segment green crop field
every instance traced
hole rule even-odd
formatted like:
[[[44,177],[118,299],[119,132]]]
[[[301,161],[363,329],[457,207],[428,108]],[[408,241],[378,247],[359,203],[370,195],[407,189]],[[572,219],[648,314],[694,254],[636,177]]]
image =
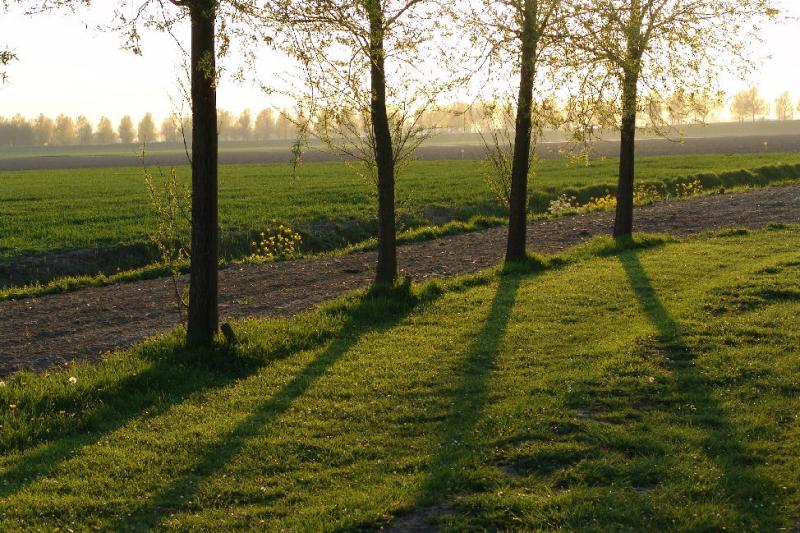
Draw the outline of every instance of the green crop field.
[[[87,248],[144,245],[155,221],[143,184],[142,169],[134,168],[0,172],[0,262],[26,255]],[[373,236],[374,216],[372,189],[351,167],[342,163],[309,163],[302,166],[299,179],[293,179],[290,167],[282,164],[221,166],[220,189],[220,215],[223,232],[223,252],[230,257],[244,252],[239,248],[225,245],[226,235],[261,230],[272,218],[301,228],[306,234],[306,243],[316,249],[332,248]],[[471,161],[414,162],[399,180],[397,193],[401,225],[405,228],[486,214],[499,216],[504,210],[485,184],[483,163]],[[572,166],[563,161],[542,161],[532,184],[532,208],[540,211],[561,192],[573,194],[583,201],[611,190],[615,181],[616,161],[599,159],[588,166]],[[638,178],[647,182],[704,174],[708,177],[742,169],[754,169],[768,165],[800,165],[800,154],[765,154],[761,155],[727,155],[642,158],[638,164]],[[800,177],[800,169],[789,168],[780,173],[765,172],[763,176],[731,175],[731,184]],[[188,169],[178,168],[181,179],[187,179]]]
[[[0,528],[6,531],[165,530],[363,531],[376,529],[404,516],[397,525],[438,527],[445,531],[790,531],[800,520],[800,375],[798,309],[800,302],[800,227],[777,227],[757,232],[738,231],[677,242],[646,236],[625,244],[603,239],[560,257],[425,286],[360,293],[293,318],[246,321],[234,325],[241,340],[236,351],[186,352],[179,332],[105,359],[39,375],[15,374],[0,389]]]

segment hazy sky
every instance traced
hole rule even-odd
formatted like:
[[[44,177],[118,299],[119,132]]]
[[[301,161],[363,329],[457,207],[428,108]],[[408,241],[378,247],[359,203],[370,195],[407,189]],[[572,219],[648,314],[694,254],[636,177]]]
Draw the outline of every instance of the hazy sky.
[[[120,49],[121,38],[116,34],[97,31],[93,28],[109,20],[109,4],[101,8],[99,1],[90,11],[84,10],[78,15],[51,15],[28,18],[18,13],[0,15],[0,44],[14,49],[21,59],[10,67],[10,82],[0,88],[0,115],[8,116],[18,113],[31,117],[41,112],[53,116],[62,113],[74,116],[83,114],[94,120],[105,114],[116,121],[122,114],[130,114],[135,118],[149,111],[162,118],[174,109],[170,97],[178,97],[176,77],[180,75],[180,51],[171,37],[154,33],[145,34],[144,55],[139,57]],[[800,63],[798,59],[800,22],[790,21],[768,27],[764,33],[765,42],[756,52],[766,58],[753,80],[770,99],[786,89],[792,91],[795,99],[800,99]],[[269,105],[270,101],[252,82],[242,85],[224,79],[219,92],[219,107],[237,112],[247,108],[258,110]],[[789,13],[800,17],[800,0],[778,0],[779,4]],[[734,79],[725,79],[722,84],[729,93],[737,91],[749,84]],[[263,57],[265,63],[274,65],[281,58]]]

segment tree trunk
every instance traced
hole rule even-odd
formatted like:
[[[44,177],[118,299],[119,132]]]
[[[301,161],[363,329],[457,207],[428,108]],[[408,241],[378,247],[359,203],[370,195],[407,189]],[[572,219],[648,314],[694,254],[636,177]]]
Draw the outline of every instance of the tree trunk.
[[[522,260],[526,257],[526,245],[528,194],[528,177],[530,162],[532,115],[533,87],[535,70],[534,61],[537,39],[535,23],[536,19],[535,0],[526,0],[521,39],[522,43],[520,78],[515,127],[515,137],[509,203],[510,210],[506,258],[506,262]]]
[[[614,237],[628,236],[632,234],[633,226],[633,202],[635,163],[635,146],[637,103],[637,94],[638,74],[626,70],[623,81],[622,113],[621,128],[620,155],[616,213],[613,233]]]
[[[215,36],[216,0],[195,0],[190,7],[192,31],[191,36],[191,84],[193,125],[192,130],[192,231],[188,325],[188,344],[194,346],[211,344],[218,328],[218,205],[217,191],[218,153],[216,91]]]
[[[386,103],[386,90],[383,15],[378,1],[369,2],[371,78],[371,116],[375,145],[375,152],[377,172],[379,234],[378,235],[378,260],[376,270],[376,283],[392,283],[396,280],[398,272],[397,257],[395,205],[395,169],[391,134]]]

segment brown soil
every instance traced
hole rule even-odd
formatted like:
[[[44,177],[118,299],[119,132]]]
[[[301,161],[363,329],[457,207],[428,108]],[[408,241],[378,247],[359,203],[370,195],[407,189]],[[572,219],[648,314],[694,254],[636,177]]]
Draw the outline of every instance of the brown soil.
[[[33,299],[0,303],[0,375],[6,375],[20,368],[42,369],[78,359],[96,359],[105,351],[132,344],[146,337],[169,330],[182,319],[174,301],[174,291],[171,280],[161,279],[85,290]],[[368,284],[371,280],[375,254],[368,252],[348,255],[223,269],[220,274],[220,314],[227,318],[293,314]],[[639,208],[636,213],[636,230],[643,232],[664,232],[679,236],[735,226],[759,228],[771,223],[800,223],[800,185],[761,189],[744,193],[709,196]],[[401,273],[416,280],[470,273],[498,264],[504,248],[505,227],[400,247]],[[529,243],[531,250],[548,253],[560,251],[600,234],[607,234],[612,224],[613,213],[602,213],[538,221],[530,224]]]

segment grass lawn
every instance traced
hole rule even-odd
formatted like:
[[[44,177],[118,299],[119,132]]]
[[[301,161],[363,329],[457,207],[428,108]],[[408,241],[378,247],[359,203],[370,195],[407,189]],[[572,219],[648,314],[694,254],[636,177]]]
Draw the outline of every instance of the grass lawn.
[[[154,219],[145,191],[141,168],[0,172],[0,262],[32,254],[88,248],[107,248],[116,253],[147,248],[147,234],[153,231]],[[248,254],[252,232],[262,230],[273,218],[303,228],[306,243],[314,250],[336,248],[374,236],[376,227],[372,187],[349,166],[341,163],[310,163],[302,166],[300,179],[293,179],[288,164],[221,166],[220,215],[223,230],[222,254],[229,259]],[[484,183],[485,168],[481,162],[469,161],[415,162],[398,181],[397,199],[401,230],[480,215],[502,215],[505,211]],[[588,197],[611,191],[616,179],[616,160],[597,160],[587,167],[549,160],[540,162],[540,169],[532,182],[532,208],[542,210],[562,192]],[[779,164],[800,165],[800,154],[751,154],[641,158],[636,167],[640,181],[657,181],[683,176],[712,175]],[[790,168],[784,177],[799,178],[798,170]],[[188,179],[188,168],[179,168],[180,177]],[[740,181],[747,184],[751,177],[745,176]],[[134,262],[122,268],[142,266]]]
[[[188,353],[179,348],[180,333],[151,341],[139,349],[113,355],[104,362],[41,375],[15,374],[0,389],[0,530],[198,530],[333,531],[374,529],[401,515],[406,524],[426,517],[445,530],[777,530],[797,527],[800,516],[800,325],[800,227],[776,227],[758,232],[737,232],[676,242],[643,237],[626,250],[605,239],[530,266],[375,294],[358,294],[293,318],[250,321],[235,325],[242,342],[236,352]]]

